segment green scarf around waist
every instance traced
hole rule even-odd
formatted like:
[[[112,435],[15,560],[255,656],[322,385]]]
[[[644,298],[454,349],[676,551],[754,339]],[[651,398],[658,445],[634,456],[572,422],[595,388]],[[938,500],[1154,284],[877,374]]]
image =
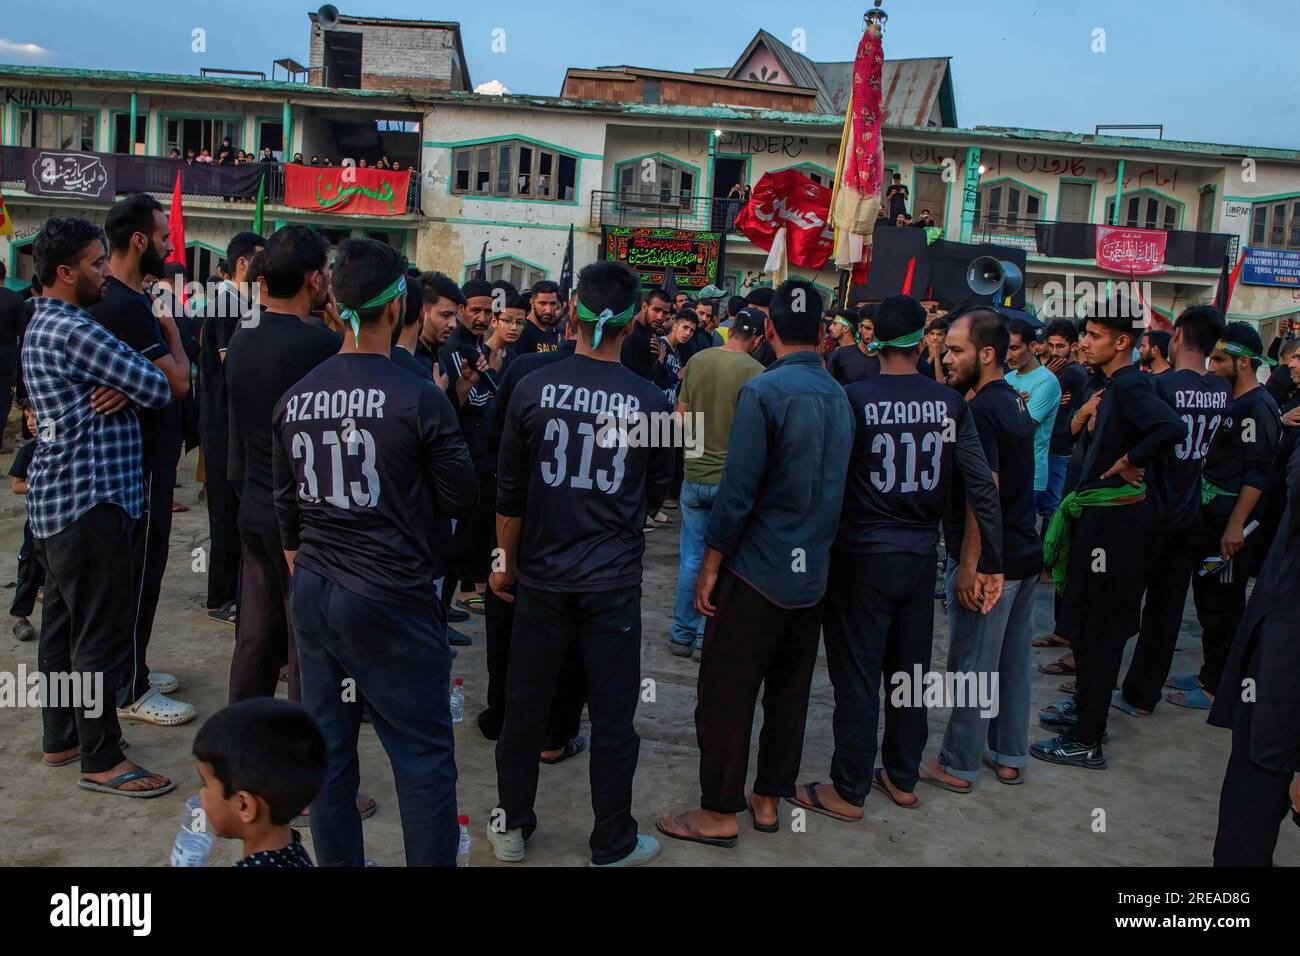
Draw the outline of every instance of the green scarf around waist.
[[[1238,497],[1240,493],[1229,491],[1217,485],[1203,477],[1201,483],[1201,503],[1203,506],[1207,505],[1216,498],[1222,496]]]
[[[1071,524],[1080,517],[1084,509],[1090,507],[1109,507],[1134,503],[1146,495],[1146,487],[1144,483],[1135,487],[1126,484],[1117,488],[1104,487],[1072,492],[1065,497],[1050,520],[1043,546],[1044,562],[1051,575],[1055,589],[1059,594],[1065,591],[1071,545]]]

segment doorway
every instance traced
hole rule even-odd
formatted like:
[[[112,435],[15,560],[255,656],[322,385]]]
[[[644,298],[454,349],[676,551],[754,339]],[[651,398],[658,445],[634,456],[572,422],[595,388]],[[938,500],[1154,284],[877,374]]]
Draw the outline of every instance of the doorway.
[[[715,156],[713,171],[713,190],[710,221],[711,228],[720,231],[731,231],[736,216],[740,209],[740,202],[734,199],[727,199],[732,187],[737,184],[744,186],[748,184],[748,172],[749,162],[747,158],[723,156]]]

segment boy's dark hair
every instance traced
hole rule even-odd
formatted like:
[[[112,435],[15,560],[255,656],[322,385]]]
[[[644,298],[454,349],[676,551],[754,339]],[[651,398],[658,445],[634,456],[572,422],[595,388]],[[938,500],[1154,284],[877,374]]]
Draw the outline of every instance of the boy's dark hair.
[[[1037,341],[1037,329],[1024,319],[1014,318],[1006,323],[1007,330],[1010,335],[1016,336],[1020,339],[1022,344],[1026,346],[1033,342]]]
[[[408,268],[406,272],[407,278],[406,293],[406,306],[401,328],[407,328],[420,322],[422,317],[423,297],[422,287],[418,279],[418,270]]]
[[[325,269],[328,259],[330,247],[323,235],[304,225],[295,224],[282,227],[270,237],[261,253],[263,259],[261,276],[265,279],[268,295],[277,298],[291,298],[301,291],[309,274]]]
[[[1068,343],[1073,344],[1078,341],[1079,333],[1078,326],[1071,320],[1062,318],[1053,320],[1045,329],[1044,340],[1053,336],[1058,336],[1064,339]]]
[[[950,325],[950,329],[957,321],[966,321],[969,326],[968,335],[975,349],[993,348],[995,361],[1000,365],[1004,363],[1010,343],[1010,330],[998,313],[988,308],[975,307],[960,312]]]
[[[949,323],[947,319],[940,317],[936,317],[928,321],[926,325],[926,332],[937,331],[942,331],[946,332],[949,327]]]
[[[435,303],[438,299],[445,298],[461,306],[467,303],[459,285],[447,275],[436,271],[429,271],[421,274],[419,280],[425,300],[431,304]]]
[[[1253,325],[1243,321],[1228,322],[1220,338],[1227,342],[1242,345],[1257,355],[1262,355],[1263,349],[1261,337]],[[1258,369],[1261,364],[1260,359],[1250,359],[1251,369]],[[1235,361],[1236,356],[1230,356]]]
[[[558,297],[559,291],[559,285],[554,281],[542,279],[535,283],[529,290],[531,294],[548,294],[555,293]]]
[[[745,297],[737,295],[732,295],[726,301],[726,312],[733,320],[747,304]]]
[[[771,309],[775,293],[771,287],[759,287],[751,290],[746,298],[747,305],[754,305]]]
[[[256,250],[265,246],[267,241],[258,234],[250,231],[244,231],[234,235],[227,246],[225,262],[227,272],[233,272],[234,264],[241,258],[251,258]]]
[[[80,259],[86,246],[95,241],[106,242],[104,234],[97,225],[81,217],[68,217],[48,219],[34,241],[33,248],[35,275],[45,289],[55,285],[58,266],[72,266]]]
[[[504,279],[498,279],[490,283],[491,289],[495,291],[499,289],[504,290],[508,296],[513,295],[517,296],[519,294],[518,289],[514,284]]]
[[[494,286],[485,280],[471,278],[461,285],[460,290],[463,297],[466,301],[472,297],[491,297]]]
[[[256,284],[263,274],[265,263],[265,248],[256,251],[249,260],[249,266],[246,281],[249,284]]]
[[[528,302],[521,293],[507,290],[502,308],[509,309],[513,309],[528,310]]]
[[[1111,297],[1107,300],[1093,303],[1087,307],[1083,318],[1085,327],[1087,323],[1096,323],[1116,333],[1128,335],[1135,344],[1139,334],[1137,330],[1144,325],[1144,312],[1139,302],[1125,294]]]
[[[802,345],[817,344],[820,336],[823,301],[815,286],[809,281],[792,279],[783,283],[772,295],[769,316],[781,341],[788,345]]]
[[[302,705],[287,700],[265,697],[247,700],[224,708],[207,720],[194,739],[192,756],[211,767],[213,774],[222,785],[224,797],[228,799],[241,790],[266,800],[272,824],[279,826],[287,824],[314,800],[325,780],[327,757],[325,741],[314,720]]]
[[[674,316],[674,322],[684,320],[688,320],[698,326],[699,321],[698,316],[696,311],[688,306],[684,306],[682,309],[678,310]]]
[[[126,251],[129,247],[132,236],[139,233],[152,238],[155,229],[154,213],[163,211],[162,205],[153,197],[139,192],[116,203],[107,213],[104,230],[109,242],[111,251],[119,253]]]
[[[598,261],[585,266],[579,274],[576,290],[580,303],[593,313],[599,314],[609,308],[616,316],[636,303],[639,294],[640,280],[638,274],[624,264],[613,261]],[[658,289],[652,290],[647,300],[658,292],[666,297],[666,293]],[[594,323],[584,323],[584,327],[594,327]]]
[[[1169,347],[1171,339],[1171,334],[1165,330],[1147,330],[1144,336],[1147,341],[1148,347],[1153,347],[1157,349],[1162,357],[1167,360],[1169,355]]]
[[[374,297],[404,275],[406,262],[403,256],[390,246],[371,239],[348,239],[340,245],[333,274],[333,290],[340,307],[356,308]],[[374,320],[387,308],[386,304],[357,311],[363,324]]]
[[[924,329],[926,322],[926,310],[914,297],[901,294],[886,299],[877,304],[873,317],[877,342],[883,343],[898,339]],[[881,345],[881,353],[905,353],[913,351],[916,347],[904,348]]]
[[[674,303],[674,297],[669,294],[666,289],[659,287],[654,287],[647,292],[643,301],[647,306],[656,299],[660,299],[672,307]]]
[[[1225,323],[1221,312],[1212,304],[1197,304],[1189,307],[1183,311],[1174,323],[1175,330],[1182,330],[1182,340],[1192,348],[1207,355],[1213,350],[1216,343],[1225,330]]]

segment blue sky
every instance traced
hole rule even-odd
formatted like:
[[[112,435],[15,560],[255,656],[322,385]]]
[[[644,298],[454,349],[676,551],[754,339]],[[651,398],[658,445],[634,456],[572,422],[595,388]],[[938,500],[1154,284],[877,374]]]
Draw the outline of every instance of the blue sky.
[[[1165,124],[1165,138],[1299,148],[1300,22],[1296,0],[1263,0],[1213,4],[1206,0],[1092,0],[1086,5],[1057,0],[886,0],[890,18],[885,37],[886,57],[951,56],[956,84],[958,116],[961,126],[994,125],[1091,132],[1096,124]],[[829,60],[851,59],[869,0],[761,0],[720,4],[684,0],[632,3],[607,0],[497,0],[475,4],[403,0],[344,0],[335,4],[346,14],[459,20],[473,83],[499,80],[513,92],[558,95],[566,67],[625,63],[674,70],[731,64],[760,26],[788,41],[796,29],[804,30],[810,57]],[[289,56],[306,61],[309,4],[285,0],[135,0],[114,4],[75,0],[6,0],[0,23],[0,62],[197,74],[201,66],[270,71],[273,59]],[[191,31],[206,30],[207,53],[191,52]],[[505,29],[505,51],[492,52],[493,30]],[[1094,30],[1104,30],[1105,52],[1093,52]]]

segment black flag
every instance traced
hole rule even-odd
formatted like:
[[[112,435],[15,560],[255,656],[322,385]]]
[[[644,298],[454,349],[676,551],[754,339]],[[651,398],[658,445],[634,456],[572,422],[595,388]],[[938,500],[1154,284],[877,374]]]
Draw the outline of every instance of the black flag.
[[[486,253],[487,243],[486,239],[482,246],[479,263],[475,276],[476,279],[485,280],[487,276],[487,266]]]
[[[663,287],[669,297],[670,301],[675,301],[678,291],[673,268],[670,264],[665,269],[663,283]]]
[[[574,229],[571,223],[568,237],[567,246],[560,273],[559,284],[559,301],[568,301],[573,284],[574,272]]]

